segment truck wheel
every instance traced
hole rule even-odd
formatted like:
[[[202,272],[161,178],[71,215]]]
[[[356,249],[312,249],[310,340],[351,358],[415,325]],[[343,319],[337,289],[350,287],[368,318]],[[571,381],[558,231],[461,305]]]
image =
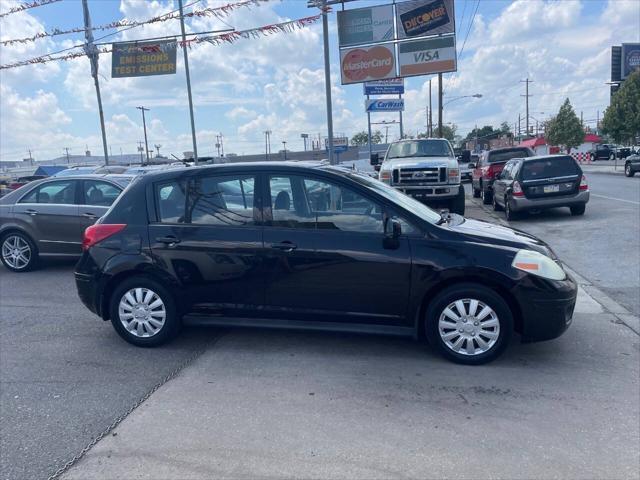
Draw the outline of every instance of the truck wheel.
[[[450,202],[450,212],[458,214],[464,217],[465,209],[465,196],[464,189],[462,185],[460,185],[459,192],[456,198]]]

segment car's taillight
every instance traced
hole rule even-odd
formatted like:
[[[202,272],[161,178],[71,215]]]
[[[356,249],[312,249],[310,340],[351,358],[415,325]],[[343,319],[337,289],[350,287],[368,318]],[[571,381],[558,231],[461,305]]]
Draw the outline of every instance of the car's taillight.
[[[586,191],[589,189],[586,177],[585,175],[582,175],[581,181],[579,186],[579,190],[582,191]]]
[[[87,250],[91,247],[102,241],[123,230],[126,226],[126,224],[96,224],[85,229],[82,245],[83,252]]]
[[[524,193],[519,182],[514,180],[513,184],[512,193],[514,197],[523,197]]]

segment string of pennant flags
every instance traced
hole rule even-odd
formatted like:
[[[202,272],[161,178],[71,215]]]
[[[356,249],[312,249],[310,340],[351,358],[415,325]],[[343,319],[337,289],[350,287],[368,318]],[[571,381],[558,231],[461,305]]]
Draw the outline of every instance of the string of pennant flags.
[[[322,14],[315,15],[273,24],[238,31],[234,31],[222,34],[198,37],[197,36],[184,42],[180,41],[176,43],[183,48],[190,48],[194,45],[200,44],[205,42],[216,46],[227,43],[232,44],[239,40],[244,39],[258,38],[280,33],[290,33],[298,29],[302,29],[310,26],[322,18]],[[20,67],[28,65],[41,64],[56,61],[67,61],[87,55],[84,51],[80,52],[74,52],[62,55],[45,55],[9,64],[0,65],[0,70]],[[112,48],[106,46],[102,48],[96,48],[98,53],[112,53]]]
[[[269,0],[242,0],[242,1],[231,3],[217,7],[210,7],[190,12],[184,14],[184,18],[201,17],[211,17],[222,18],[227,16],[238,9],[254,7]],[[180,20],[180,12],[170,12],[142,21],[123,19],[106,24],[92,27],[90,31],[101,31],[123,27],[134,27],[168,21],[169,20]],[[54,29],[47,32],[40,32],[28,37],[0,41],[0,45],[7,46],[32,42],[42,38],[85,32],[88,29],[81,27],[66,30]],[[40,0],[50,3],[61,0]]]
[[[12,8],[7,11],[0,14],[0,19],[14,13],[17,13],[25,10],[42,6],[61,1],[62,0],[36,0],[30,2],[24,3]]]

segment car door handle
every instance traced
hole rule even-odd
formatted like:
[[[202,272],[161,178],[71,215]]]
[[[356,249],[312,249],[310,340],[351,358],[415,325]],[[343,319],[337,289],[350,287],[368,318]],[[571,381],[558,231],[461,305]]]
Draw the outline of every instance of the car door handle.
[[[91,219],[96,219],[97,217],[98,216],[94,214],[89,212],[87,212],[82,214],[83,217]]]
[[[38,214],[38,212],[36,210],[32,209],[28,209],[26,210],[25,211],[25,212],[32,216],[34,216]]]
[[[286,252],[291,252],[296,249],[297,249],[297,245],[289,241],[284,241],[279,243],[271,244],[271,248],[277,249]]]
[[[180,243],[180,239],[174,236],[170,235],[168,236],[155,237],[157,242],[166,244],[170,246],[175,244]]]

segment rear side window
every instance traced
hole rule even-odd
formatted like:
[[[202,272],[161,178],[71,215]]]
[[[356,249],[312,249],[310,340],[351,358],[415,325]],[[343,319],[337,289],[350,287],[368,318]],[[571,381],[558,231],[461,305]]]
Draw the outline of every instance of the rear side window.
[[[577,175],[581,173],[575,161],[572,157],[555,157],[553,158],[543,159],[525,162],[522,168],[522,180],[531,180],[558,177]]]
[[[530,156],[529,150],[525,148],[516,148],[503,151],[489,152],[488,155],[488,163],[501,162],[507,161],[516,158],[521,158]]]
[[[254,197],[255,177],[250,175],[226,176],[216,176],[198,177],[193,180],[189,189],[189,196],[187,216],[192,224],[231,226],[246,226],[254,224]]]
[[[165,223],[184,223],[186,218],[185,216],[186,210],[186,183],[183,181],[173,181],[165,183],[157,184],[155,190],[156,204],[158,208],[158,213],[159,221]]]
[[[87,205],[108,207],[116,200],[120,193],[121,189],[107,182],[90,180],[86,180],[83,182],[84,188],[84,204]]]
[[[75,192],[77,181],[73,180],[64,180],[60,181],[50,182],[40,185],[20,200],[20,203],[33,203],[46,204],[71,205],[75,203]]]

